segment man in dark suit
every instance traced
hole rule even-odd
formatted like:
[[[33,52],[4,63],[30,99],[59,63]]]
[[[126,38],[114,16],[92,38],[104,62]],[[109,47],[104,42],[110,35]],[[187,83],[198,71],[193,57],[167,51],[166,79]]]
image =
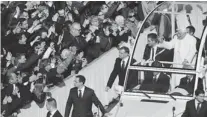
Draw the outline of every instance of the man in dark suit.
[[[192,25],[187,27],[186,28],[187,33],[191,35],[196,38],[196,50],[199,51],[199,48],[201,43],[201,39],[200,39],[194,35],[195,31],[195,29]],[[205,56],[205,52],[203,48],[202,54],[203,58]]]
[[[140,90],[144,90],[153,91],[156,93],[167,93],[169,89],[170,83],[170,77],[166,74],[162,72],[157,72],[153,71],[155,72],[146,72],[145,74],[145,78],[140,88]],[[162,67],[162,64],[157,61],[156,61],[152,63],[152,66],[155,67]]]
[[[48,112],[46,117],[63,117],[59,111],[57,109],[57,103],[55,99],[54,98],[51,98],[47,99],[46,107],[49,112]]]
[[[129,48],[124,46],[120,48],[119,51],[119,58],[116,59],[114,66],[114,68],[110,75],[107,85],[105,90],[108,91],[112,86],[118,74],[119,78],[119,82],[118,85],[123,87],[124,86],[125,78],[126,70],[129,63]],[[131,64],[135,63],[135,61],[133,58]],[[134,81],[131,83],[138,83],[138,81]],[[134,80],[138,80],[137,78],[133,78]]]
[[[81,27],[79,23],[75,22],[69,27],[70,29],[69,33],[68,31],[63,32],[62,42],[61,40],[60,43],[58,43],[58,45],[60,44],[61,45],[61,49],[69,48],[71,46],[75,46],[79,52],[80,51],[85,50],[87,46],[87,43],[84,37],[80,36],[81,32]]]
[[[105,114],[105,110],[103,106],[99,100],[96,96],[93,89],[87,88],[89,87],[84,86],[85,81],[85,77],[81,75],[77,75],[74,81],[74,85],[75,87],[71,89],[69,95],[66,105],[65,112],[65,116],[63,117],[69,117],[71,108],[73,104],[73,106],[72,117],[93,117],[92,108],[92,104],[94,103],[101,111],[103,115],[107,115]]]
[[[182,116],[180,117],[207,117],[207,101],[204,100],[205,92],[202,90],[197,89],[195,92],[196,97],[194,98],[196,99],[191,100],[186,103],[186,107],[184,112]]]
[[[17,70],[20,69],[21,66],[26,63],[26,60],[27,60],[25,56],[25,54],[18,54],[17,57],[15,58],[14,66],[8,69],[7,74],[8,75],[14,72],[13,72],[20,71],[20,70]],[[22,70],[22,69],[21,70]]]
[[[172,50],[168,50],[161,48],[160,48],[157,46],[159,42],[157,35],[158,34],[152,33],[151,33],[147,35],[148,42],[146,43],[148,43],[145,48],[143,59],[146,61],[151,60],[156,61],[154,60],[163,61],[172,61],[173,59],[173,52]],[[169,67],[169,65],[164,65],[167,67]]]
[[[37,63],[38,65],[38,61],[42,56],[44,52],[45,51],[37,46],[39,46],[38,44],[35,48],[35,52],[31,54],[31,57],[30,55],[28,59],[27,60],[24,54],[20,54],[17,56],[15,62],[16,60],[16,62],[15,66],[9,69],[7,73],[8,74],[14,72],[21,71],[25,71],[29,72],[33,70],[33,68]]]
[[[196,79],[194,75],[188,75],[185,77],[181,78],[180,83],[178,87],[178,88],[182,88],[186,90],[186,92],[187,90],[189,94],[193,94],[195,82]],[[203,82],[201,78],[198,78],[198,82],[197,89],[203,90]]]
[[[3,101],[1,107],[2,105],[2,110],[6,112],[4,112],[4,116],[6,116],[6,117],[17,112],[19,108],[20,106],[21,108],[22,97],[19,90],[20,90],[18,86],[17,87],[18,80],[17,75],[14,73],[10,73],[7,78],[8,78],[9,81],[8,82],[7,86],[5,88],[5,94],[1,96],[4,96],[2,97]]]

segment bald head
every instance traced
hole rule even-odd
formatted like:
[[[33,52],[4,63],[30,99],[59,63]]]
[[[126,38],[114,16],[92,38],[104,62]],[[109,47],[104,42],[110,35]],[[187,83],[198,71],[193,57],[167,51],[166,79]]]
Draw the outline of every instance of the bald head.
[[[115,22],[119,25],[124,25],[124,17],[120,15],[118,15],[117,17],[116,15]]]
[[[70,32],[74,37],[79,36],[81,31],[81,27],[79,23],[75,22],[70,26]]]
[[[66,59],[70,54],[70,50],[68,49],[64,49],[63,51],[62,49],[61,55],[62,59]]]

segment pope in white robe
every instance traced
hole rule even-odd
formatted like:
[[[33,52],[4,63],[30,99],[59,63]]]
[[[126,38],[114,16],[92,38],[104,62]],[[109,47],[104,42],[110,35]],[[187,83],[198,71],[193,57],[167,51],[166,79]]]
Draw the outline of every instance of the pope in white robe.
[[[186,63],[190,66],[190,69],[195,68],[196,58],[197,57],[196,54],[197,50],[196,49],[196,39],[192,36],[186,33],[185,30],[180,30],[182,29],[178,30],[177,35],[176,34],[170,42],[168,42],[164,41],[159,44],[159,47],[167,49],[173,49],[174,47],[174,52],[173,65],[172,63],[173,68],[182,68],[184,67],[186,69],[184,66],[185,62]],[[171,89],[176,87],[175,86],[179,85],[180,79],[185,76],[183,75],[179,75],[175,74],[177,75],[172,75],[171,88]],[[189,69],[188,67],[187,69]]]

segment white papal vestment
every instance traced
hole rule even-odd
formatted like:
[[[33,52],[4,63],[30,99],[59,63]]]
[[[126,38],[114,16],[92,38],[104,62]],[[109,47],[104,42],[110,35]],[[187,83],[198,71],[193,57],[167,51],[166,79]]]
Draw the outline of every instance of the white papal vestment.
[[[185,59],[195,67],[195,63],[197,55],[196,57],[195,55],[197,50],[196,49],[196,38],[188,34],[186,34],[186,36],[182,39],[178,39],[177,36],[173,36],[175,37],[169,42],[164,41],[163,43],[158,45],[160,47],[168,49],[172,49],[174,48],[173,68],[182,68],[183,66],[182,64]],[[179,85],[180,81],[181,78],[186,76],[182,75],[172,75],[171,86],[172,84],[171,88],[173,88],[178,85]]]

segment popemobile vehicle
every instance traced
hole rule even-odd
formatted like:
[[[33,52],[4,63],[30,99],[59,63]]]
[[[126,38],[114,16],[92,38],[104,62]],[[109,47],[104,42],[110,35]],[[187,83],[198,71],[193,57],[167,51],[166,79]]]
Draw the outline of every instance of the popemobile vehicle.
[[[205,92],[205,101],[207,98],[207,63],[206,59],[207,49],[207,30],[206,26],[207,18],[207,2],[177,2],[172,2],[164,2],[154,9],[144,20],[141,27],[138,32],[132,54],[129,63],[134,59],[138,62],[134,64],[128,64],[127,69],[124,90],[121,95],[120,101],[118,103],[111,111],[112,115],[109,117],[181,117],[185,109],[186,102],[194,98],[195,94],[194,93],[197,88],[202,88]],[[147,38],[149,34],[156,34],[158,41],[155,45],[155,51],[150,48],[149,44],[151,40]],[[183,84],[184,80],[189,78],[190,80],[186,80],[186,83],[192,83],[187,85]],[[195,32],[191,33],[192,29],[192,25],[195,29]],[[191,44],[190,39],[193,36],[192,41],[194,45]],[[156,80],[154,84],[154,75],[156,75]]]

